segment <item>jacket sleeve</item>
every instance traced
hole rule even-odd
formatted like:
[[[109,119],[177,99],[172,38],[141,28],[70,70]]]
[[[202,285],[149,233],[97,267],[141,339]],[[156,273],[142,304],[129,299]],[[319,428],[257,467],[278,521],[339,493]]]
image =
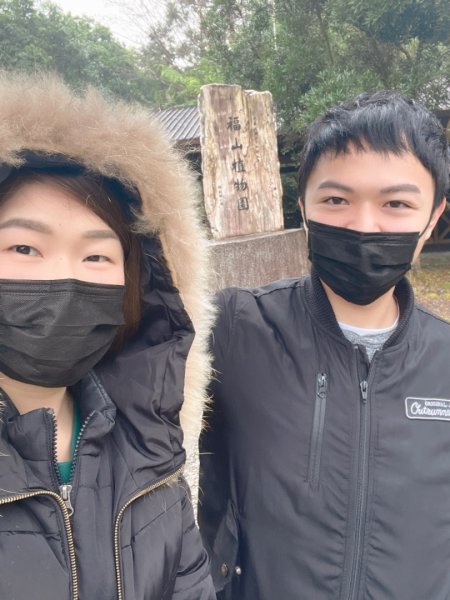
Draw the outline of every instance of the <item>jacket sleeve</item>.
[[[210,387],[211,403],[205,414],[205,425],[200,440],[200,469],[198,519],[202,538],[211,560],[211,572],[219,600],[227,600],[233,597],[233,581],[236,577],[236,569],[238,553],[238,529],[234,506],[230,496],[229,454],[227,446],[226,413],[226,403],[222,395],[222,381],[227,375],[227,357],[230,351],[230,341],[233,337],[234,317],[236,310],[237,299],[235,290],[226,290],[217,296],[218,318],[211,339],[211,348],[213,356],[214,376]]]
[[[216,596],[210,572],[210,568],[208,556],[203,546],[199,531],[195,522],[191,500],[187,483],[183,482],[182,493],[183,493],[182,506],[183,528],[182,547],[178,570],[173,591],[172,600],[215,600]]]

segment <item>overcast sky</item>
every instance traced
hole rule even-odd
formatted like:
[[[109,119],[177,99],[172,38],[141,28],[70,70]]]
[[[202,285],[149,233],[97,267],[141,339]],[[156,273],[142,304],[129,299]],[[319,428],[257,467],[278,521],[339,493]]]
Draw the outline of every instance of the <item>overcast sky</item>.
[[[65,12],[69,12],[73,15],[90,17],[96,21],[109,27],[117,38],[123,43],[130,46],[137,46],[141,44],[144,38],[143,34],[136,23],[136,19],[134,19],[134,23],[126,2],[118,0],[50,0],[61,7]],[[155,15],[161,7],[162,2],[155,0],[144,0],[148,6],[155,5]],[[140,5],[140,0],[129,0],[130,5],[136,9]]]

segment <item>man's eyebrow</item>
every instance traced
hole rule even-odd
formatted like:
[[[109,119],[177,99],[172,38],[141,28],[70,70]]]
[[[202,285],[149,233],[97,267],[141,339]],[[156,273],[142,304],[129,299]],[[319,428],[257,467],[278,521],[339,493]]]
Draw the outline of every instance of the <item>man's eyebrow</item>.
[[[0,224],[0,229],[15,228],[23,228],[42,233],[49,234],[51,233],[51,228],[44,223],[30,219],[22,218],[12,218],[7,220]]]
[[[333,180],[324,180],[318,187],[318,189],[322,189],[329,188],[337,189],[348,192],[350,193],[354,191],[353,188],[350,187]]]
[[[403,192],[422,193],[418,186],[413,184],[405,183],[404,184],[400,184],[389,186],[380,190],[381,193],[385,194]],[[338,182],[333,180],[324,180],[318,187],[318,189],[324,189],[328,188],[342,190],[350,193],[354,191],[351,187]]]
[[[385,194],[401,192],[411,192],[420,194],[422,192],[421,191],[417,185],[406,183],[404,184],[400,184],[387,187],[382,189],[381,192]]]

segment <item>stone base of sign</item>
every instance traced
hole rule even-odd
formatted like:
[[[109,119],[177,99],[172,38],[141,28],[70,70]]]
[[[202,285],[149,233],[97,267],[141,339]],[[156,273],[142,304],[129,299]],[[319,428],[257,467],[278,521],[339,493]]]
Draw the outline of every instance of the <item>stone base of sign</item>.
[[[291,229],[278,232],[244,236],[218,241],[211,241],[213,266],[216,273],[213,289],[217,290],[227,287],[234,286],[255,287],[263,285],[275,280],[301,276],[309,272],[309,265],[305,231],[301,229]]]

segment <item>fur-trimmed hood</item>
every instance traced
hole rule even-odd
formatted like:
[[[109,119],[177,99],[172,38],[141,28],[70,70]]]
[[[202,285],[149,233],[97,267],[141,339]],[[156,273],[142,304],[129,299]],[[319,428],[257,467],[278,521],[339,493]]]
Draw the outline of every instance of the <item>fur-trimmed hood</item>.
[[[106,101],[97,91],[89,89],[83,96],[76,95],[56,77],[1,74],[0,79],[0,164],[19,166],[19,155],[23,150],[66,155],[87,168],[138,190],[142,203],[143,218],[139,229],[160,240],[173,283],[178,289],[184,306],[194,326],[196,335],[187,360],[184,401],[181,413],[181,419],[188,456],[195,456],[205,398],[205,388],[210,372],[207,350],[207,340],[212,314],[208,293],[208,275],[206,238],[199,223],[198,193],[193,174],[172,147],[159,126],[142,107]]]

